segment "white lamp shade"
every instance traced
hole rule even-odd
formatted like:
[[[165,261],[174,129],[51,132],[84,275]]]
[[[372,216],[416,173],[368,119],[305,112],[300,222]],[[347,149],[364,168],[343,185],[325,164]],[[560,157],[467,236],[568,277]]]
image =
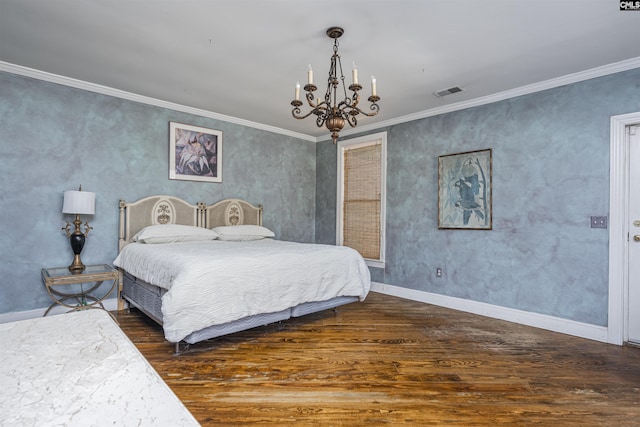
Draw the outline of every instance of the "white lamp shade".
[[[64,191],[64,197],[63,208],[62,212],[69,214],[78,214],[93,215],[95,212],[95,193],[84,191]]]

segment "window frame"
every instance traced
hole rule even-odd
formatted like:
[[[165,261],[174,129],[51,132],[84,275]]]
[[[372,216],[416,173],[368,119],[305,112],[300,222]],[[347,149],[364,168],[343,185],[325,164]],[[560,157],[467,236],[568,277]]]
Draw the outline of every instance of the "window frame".
[[[380,132],[346,140],[339,140],[337,146],[337,170],[336,215],[336,244],[343,247],[344,215],[344,154],[347,150],[359,148],[379,143],[381,144],[381,151],[380,214],[380,255],[379,259],[365,258],[365,261],[369,267],[381,268],[385,268],[386,240],[386,177],[387,155],[387,132]]]

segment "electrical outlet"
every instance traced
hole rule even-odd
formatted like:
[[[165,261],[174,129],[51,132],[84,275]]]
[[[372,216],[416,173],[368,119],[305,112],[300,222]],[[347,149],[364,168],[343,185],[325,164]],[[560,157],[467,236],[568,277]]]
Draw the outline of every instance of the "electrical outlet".
[[[607,216],[591,216],[590,219],[591,228],[607,228]]]
[[[436,277],[442,277],[442,275],[443,273],[441,268],[436,268]]]

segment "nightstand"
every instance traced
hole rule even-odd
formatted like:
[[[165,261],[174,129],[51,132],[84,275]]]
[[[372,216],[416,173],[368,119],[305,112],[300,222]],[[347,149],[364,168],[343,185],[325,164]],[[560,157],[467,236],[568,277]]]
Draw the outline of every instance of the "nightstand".
[[[119,274],[117,270],[106,264],[85,266],[87,267],[82,273],[76,274],[71,273],[67,267],[53,268],[42,268],[42,278],[47,291],[54,302],[49,307],[46,311],[43,316],[47,315],[54,306],[58,305],[63,306],[69,309],[69,311],[75,311],[94,308],[104,309],[103,302],[118,286],[119,278]],[[97,295],[94,294],[104,281],[113,281],[112,285],[108,291]]]

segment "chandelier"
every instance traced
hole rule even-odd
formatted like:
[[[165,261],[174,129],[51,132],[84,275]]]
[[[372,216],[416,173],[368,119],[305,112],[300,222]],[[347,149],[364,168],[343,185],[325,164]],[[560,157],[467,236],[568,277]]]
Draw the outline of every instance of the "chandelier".
[[[369,108],[371,112],[367,113],[358,107],[360,99],[359,91],[363,88],[358,82],[358,70],[354,63],[352,74],[352,83],[349,88],[353,95],[348,96],[340,57],[338,53],[338,38],[343,35],[344,31],[341,27],[331,27],[325,33],[334,40],[333,53],[329,71],[327,87],[324,97],[316,100],[314,93],[317,89],[313,82],[313,69],[309,64],[308,77],[308,83],[304,86],[306,100],[311,109],[308,113],[303,115],[300,108],[304,104],[300,99],[300,83],[296,83],[295,98],[291,103],[293,107],[292,112],[293,117],[297,119],[304,119],[313,114],[316,118],[317,127],[325,126],[331,133],[333,143],[336,143],[340,133],[346,122],[352,127],[357,126],[357,117],[360,113],[368,117],[376,116],[380,110],[377,103],[380,99],[376,92],[376,80],[372,75],[371,86],[371,95],[367,100],[372,103]]]

